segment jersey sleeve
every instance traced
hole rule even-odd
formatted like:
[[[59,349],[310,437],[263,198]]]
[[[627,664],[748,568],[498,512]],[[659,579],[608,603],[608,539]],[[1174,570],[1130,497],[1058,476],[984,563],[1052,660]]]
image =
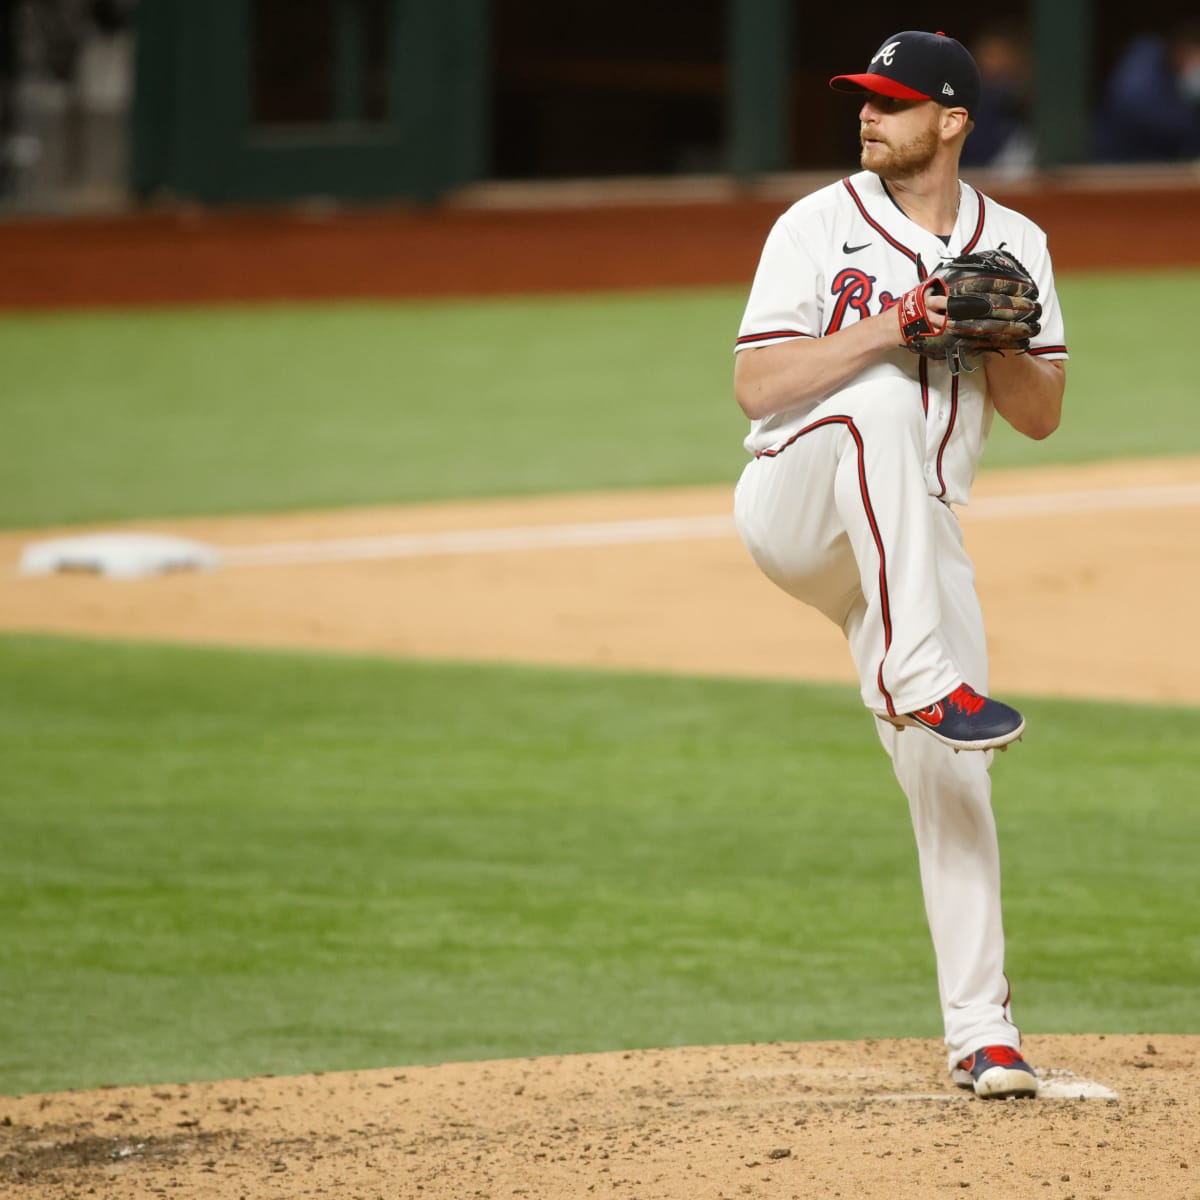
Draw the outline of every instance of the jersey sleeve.
[[[803,242],[791,213],[785,213],[777,221],[766,239],[737,337],[736,350],[782,342],[799,337],[819,337],[821,329],[819,266]]]
[[[1063,316],[1056,292],[1052,264],[1045,237],[1039,229],[1033,241],[1024,264],[1038,284],[1039,298],[1042,305],[1041,330],[1032,340],[1028,354],[1049,359],[1065,359],[1069,357],[1066,344]]]

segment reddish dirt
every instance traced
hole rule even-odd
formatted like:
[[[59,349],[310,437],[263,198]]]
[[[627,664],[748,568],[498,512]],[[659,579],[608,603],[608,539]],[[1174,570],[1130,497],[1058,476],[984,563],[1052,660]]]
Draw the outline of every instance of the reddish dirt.
[[[768,196],[755,194],[720,202],[622,203],[552,209],[441,208],[343,211],[184,211],[87,220],[15,220],[0,224],[0,308],[27,310],[58,307],[303,299],[415,297],[748,284],[767,229],[789,201],[827,178],[804,179],[791,191],[781,184]],[[1149,187],[1030,184],[983,190],[1025,212],[1047,230],[1057,269],[1200,265],[1200,184]]]

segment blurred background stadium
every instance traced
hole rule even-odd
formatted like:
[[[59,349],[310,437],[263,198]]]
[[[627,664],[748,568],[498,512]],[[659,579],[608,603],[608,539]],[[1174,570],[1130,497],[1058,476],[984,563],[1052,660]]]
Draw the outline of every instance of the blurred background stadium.
[[[864,67],[879,34],[897,25],[948,29],[977,54],[989,87],[966,162],[1011,176],[1101,161],[1196,162],[1197,32],[1180,0],[1146,0],[1132,8],[1115,0],[1014,0],[999,21],[983,9],[917,3],[902,10],[876,0],[855,5],[853,21],[835,7],[793,0],[612,0],[602,5],[566,5],[548,0],[303,0],[3,0],[0,33],[0,203],[7,212],[117,211],[144,204],[278,200],[437,200],[491,183],[634,177],[680,181],[830,169],[844,165],[849,147],[843,102],[824,85],[832,70]],[[1140,88],[1148,101],[1131,136],[1112,107]]]

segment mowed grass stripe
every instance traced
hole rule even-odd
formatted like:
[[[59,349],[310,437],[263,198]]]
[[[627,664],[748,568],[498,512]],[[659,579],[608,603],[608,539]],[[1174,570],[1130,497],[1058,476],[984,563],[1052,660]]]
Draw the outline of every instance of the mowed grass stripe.
[[[14,528],[147,517],[266,511],[594,489],[732,482],[743,465],[746,424],[732,398],[732,346],[747,290],[737,289],[470,302],[319,305],[1,317],[5,437],[0,444],[0,524]],[[1065,425],[1047,442],[1032,444],[996,421],[986,467],[1200,452],[1200,423],[1194,420],[1194,380],[1183,326],[1200,274],[1180,271],[1067,277],[1060,284],[1072,357]],[[1121,337],[1112,336],[1112,312],[1122,311]]]
[[[905,804],[855,695],[848,689],[89,643],[47,638],[0,638],[0,750],[5,766],[0,894],[7,920],[0,952],[0,1092],[687,1043],[939,1034],[936,991]],[[994,768],[1018,1019],[1028,1031],[1194,1031],[1200,948],[1195,930],[1197,811],[1192,794],[1200,762],[1196,711],[1029,702],[1030,737]]]

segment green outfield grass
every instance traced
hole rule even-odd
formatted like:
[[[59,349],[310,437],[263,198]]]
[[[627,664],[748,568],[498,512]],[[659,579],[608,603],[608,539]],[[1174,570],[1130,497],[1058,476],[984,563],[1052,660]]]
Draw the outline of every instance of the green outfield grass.
[[[742,467],[745,423],[731,399],[731,349],[746,292],[741,288],[627,296],[19,316],[0,317],[4,435],[0,442],[0,524],[12,528],[60,523],[602,488],[731,482]],[[1200,451],[1189,338],[1184,329],[1200,272],[1073,276],[1060,281],[1072,358],[1066,421],[1055,438],[1034,445],[998,424],[984,465],[1001,466]]]
[[[939,1034],[937,1000],[906,807],[856,697],[849,689],[358,660],[0,637],[0,756],[4,762],[0,870],[0,1092],[671,1044]],[[1018,1019],[1028,1031],[1195,1031],[1200,941],[1197,931],[1200,744],[1197,711],[1029,702],[1030,737],[994,768]]]

